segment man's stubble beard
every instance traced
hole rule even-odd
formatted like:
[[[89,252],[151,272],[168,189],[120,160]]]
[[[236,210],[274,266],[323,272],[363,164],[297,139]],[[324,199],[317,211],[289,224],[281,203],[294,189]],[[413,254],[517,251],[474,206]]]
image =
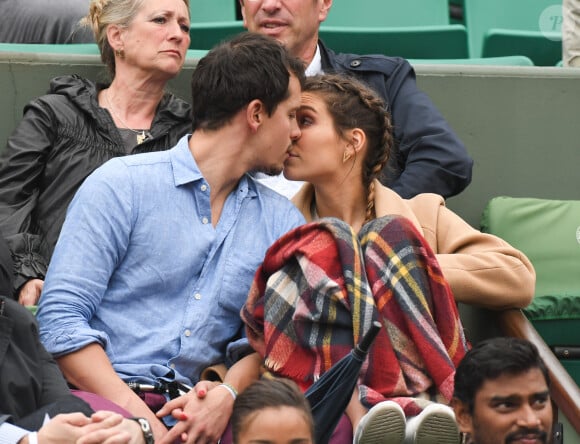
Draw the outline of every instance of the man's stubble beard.
[[[272,166],[268,167],[269,166],[265,166],[263,167],[257,168],[256,171],[265,174],[269,176],[276,176],[280,175],[283,171],[283,167],[276,167]]]

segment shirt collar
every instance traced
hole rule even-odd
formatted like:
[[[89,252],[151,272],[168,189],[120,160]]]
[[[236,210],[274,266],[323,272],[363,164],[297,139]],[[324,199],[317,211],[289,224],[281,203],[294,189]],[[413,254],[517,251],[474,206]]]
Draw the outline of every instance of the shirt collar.
[[[188,134],[180,139],[174,148],[169,151],[173,172],[175,185],[178,186],[203,179],[203,176],[189,148],[189,144],[188,144],[191,134]]]
[[[321,46],[317,45],[316,52],[311,62],[305,71],[305,76],[312,76],[320,74],[324,74],[322,67],[322,61],[321,56],[320,47]]]
[[[189,148],[189,139],[192,134],[188,134],[180,139],[174,148],[170,150],[170,159],[172,166],[175,186],[180,186],[189,183],[201,180],[205,180],[198,166],[194,157]],[[252,179],[245,173],[240,180],[236,189],[238,197],[252,196],[256,196],[256,185]]]

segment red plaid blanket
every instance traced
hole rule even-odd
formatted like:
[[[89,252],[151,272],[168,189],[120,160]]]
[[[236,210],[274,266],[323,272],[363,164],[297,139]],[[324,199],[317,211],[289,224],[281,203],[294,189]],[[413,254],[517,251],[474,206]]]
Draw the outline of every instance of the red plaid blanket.
[[[452,396],[455,368],[468,348],[452,293],[428,244],[408,220],[401,217],[386,216],[367,223],[357,236],[347,224],[337,219],[327,218],[298,227],[281,238],[268,250],[264,262],[257,272],[246,303],[241,312],[251,345],[263,356],[266,368],[274,374],[294,379],[304,390],[354,347],[375,318],[380,320],[384,327],[375,340],[359,376],[362,403],[371,406],[382,400],[391,399],[400,403],[408,416],[417,414],[429,401],[448,403]]]

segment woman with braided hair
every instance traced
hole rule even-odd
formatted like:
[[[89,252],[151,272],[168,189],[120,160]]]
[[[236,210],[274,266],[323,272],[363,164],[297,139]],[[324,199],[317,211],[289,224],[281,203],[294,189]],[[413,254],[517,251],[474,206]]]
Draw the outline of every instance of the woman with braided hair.
[[[384,103],[373,91],[355,79],[329,74],[307,78],[298,115],[301,136],[291,149],[283,171],[287,178],[307,182],[293,199],[309,223],[287,234],[271,247],[257,273],[245,307],[242,311],[251,343],[264,357],[264,366],[270,373],[291,378],[305,389],[350,350],[364,334],[373,320],[378,319],[383,325],[359,376],[359,385],[346,412],[354,429],[354,443],[454,443],[460,440],[453,413],[447,406],[452,396],[455,368],[468,349],[455,302],[462,302],[492,308],[525,307],[532,299],[535,276],[533,267],[525,256],[498,238],[475,230],[445,206],[443,197],[433,194],[422,194],[407,200],[381,184],[376,177],[388,160],[393,143],[390,119]],[[342,434],[345,426],[340,423],[332,442],[349,442]]]

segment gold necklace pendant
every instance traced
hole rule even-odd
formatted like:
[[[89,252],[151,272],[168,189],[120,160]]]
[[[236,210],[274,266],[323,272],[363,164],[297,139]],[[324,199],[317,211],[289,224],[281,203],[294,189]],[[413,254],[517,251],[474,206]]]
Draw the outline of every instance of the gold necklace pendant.
[[[111,104],[109,97],[110,89],[107,89],[104,93],[104,97],[106,101],[110,112],[119,122],[123,124],[125,128],[132,132],[136,134],[136,138],[137,146],[141,144],[149,138],[150,134],[144,130],[136,130],[129,127],[115,112]]]
[[[138,146],[139,145],[144,142],[147,138],[147,134],[146,136],[144,129],[141,133],[142,134],[137,133],[136,138]]]

